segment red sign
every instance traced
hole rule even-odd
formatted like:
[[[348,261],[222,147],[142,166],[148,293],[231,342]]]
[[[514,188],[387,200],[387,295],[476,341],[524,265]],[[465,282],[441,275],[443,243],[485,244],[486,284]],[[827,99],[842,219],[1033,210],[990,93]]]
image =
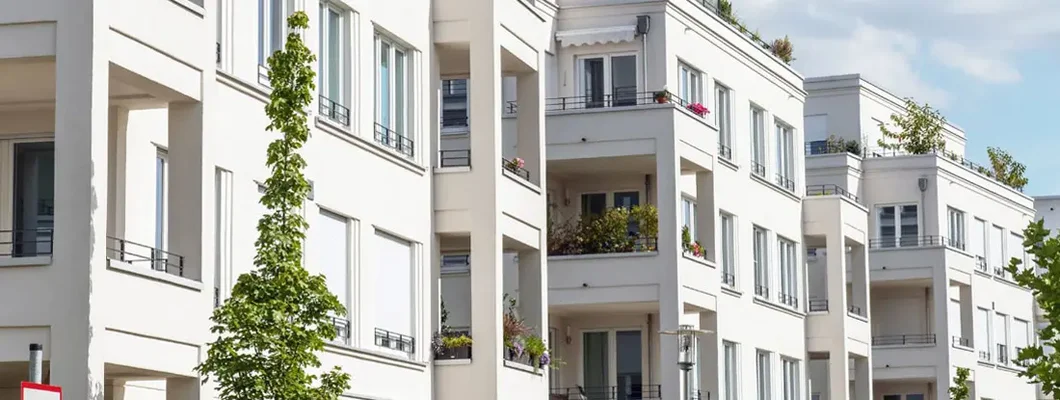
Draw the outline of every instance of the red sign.
[[[62,400],[62,392],[60,387],[56,386],[46,385],[29,382],[21,382],[20,388],[21,396],[21,400]]]

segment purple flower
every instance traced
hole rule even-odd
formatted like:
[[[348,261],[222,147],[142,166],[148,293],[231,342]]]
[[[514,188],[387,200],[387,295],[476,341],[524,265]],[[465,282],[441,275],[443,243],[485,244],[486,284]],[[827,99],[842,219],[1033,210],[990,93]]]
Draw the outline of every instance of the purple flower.
[[[549,365],[551,360],[550,361],[550,356],[548,352],[546,351],[540,356],[539,361],[541,366],[544,367]]]
[[[523,343],[520,341],[516,341],[513,348],[514,348],[515,352],[515,357],[521,357],[523,354],[525,349]]]

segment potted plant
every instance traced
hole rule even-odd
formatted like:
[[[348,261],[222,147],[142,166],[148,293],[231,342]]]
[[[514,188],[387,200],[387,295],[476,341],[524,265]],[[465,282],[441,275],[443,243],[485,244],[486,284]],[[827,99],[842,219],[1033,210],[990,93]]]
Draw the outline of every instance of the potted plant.
[[[547,366],[550,360],[547,351],[547,347],[541,337],[536,335],[528,335],[524,338],[525,348],[525,353],[529,356],[531,363],[535,370],[541,367]]]
[[[654,92],[653,98],[655,102],[661,104],[669,103],[671,95],[665,88],[662,90]]]
[[[525,162],[522,158],[516,157],[506,162],[505,167],[512,172],[516,172],[524,168]]]
[[[705,117],[709,113],[709,109],[705,106],[699,102],[695,102],[688,105],[686,108],[695,114],[701,117]]]

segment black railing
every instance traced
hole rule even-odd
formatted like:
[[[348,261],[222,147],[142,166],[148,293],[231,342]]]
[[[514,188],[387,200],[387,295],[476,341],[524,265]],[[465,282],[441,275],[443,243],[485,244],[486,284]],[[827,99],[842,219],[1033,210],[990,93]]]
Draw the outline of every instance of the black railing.
[[[947,238],[947,245],[950,247],[961,250],[966,250],[966,246],[965,242],[964,242],[959,239],[951,238]]]
[[[979,356],[979,360],[988,362],[992,359],[991,355],[989,351],[981,350],[978,352]]]
[[[504,105],[504,111],[503,109],[504,114],[513,115],[517,113],[518,109],[518,105],[516,101],[507,101]]]
[[[769,296],[769,287],[762,285],[755,284],[755,295],[758,296],[768,298]]]
[[[455,79],[451,80],[443,80],[441,87],[443,98],[465,98],[467,95],[467,81],[462,79]]]
[[[374,333],[375,345],[378,346],[411,354],[415,352],[415,339],[412,337],[385,330],[379,328],[375,328]]]
[[[775,174],[775,184],[791,192],[795,192],[795,185],[794,181],[785,176],[781,174]]]
[[[435,359],[472,359],[472,345],[449,347],[440,344],[435,352]],[[465,336],[470,337],[470,330],[452,330],[441,334],[442,337],[458,337]]]
[[[837,195],[845,197],[857,203],[859,199],[856,195],[852,194],[842,187],[834,184],[823,184],[821,185],[810,185],[806,187],[806,196],[828,196]]]
[[[968,170],[978,174],[988,179],[1009,187],[1017,191],[1022,192],[1022,188],[1017,188],[999,181],[993,176],[993,168],[986,167],[966,159],[961,155],[942,149],[934,149],[920,154],[934,154],[938,157],[948,159],[962,166]],[[892,157],[914,155],[919,154],[913,154],[901,149],[867,148],[865,151],[865,157]]]
[[[808,312],[825,312],[829,311],[829,303],[827,299],[808,299]]]
[[[54,231],[50,228],[43,228],[39,229],[13,230],[0,230],[0,257],[29,257],[44,256],[53,254],[53,237]]]
[[[975,268],[983,273],[989,274],[989,267],[988,269],[986,258],[981,256],[976,255]]]
[[[346,345],[350,344],[351,333],[350,328],[351,324],[349,319],[340,317],[332,317],[332,322],[336,331],[336,336],[334,340],[336,343],[340,343]]]
[[[461,116],[443,116],[441,119],[442,128],[457,128],[458,131],[461,128],[469,128],[469,118],[465,115]]]
[[[848,313],[864,317],[865,315],[862,310],[860,306],[854,305],[849,305],[847,309]]]
[[[470,155],[470,149],[466,150],[443,150],[439,151],[439,167],[469,167],[471,162]]]
[[[629,386],[582,387],[564,388],[554,388],[550,390],[550,399],[557,400],[643,400],[651,400],[662,399],[661,389],[661,385],[650,385],[634,384]]]
[[[666,101],[658,101],[655,92],[637,92],[637,86],[615,87],[610,95],[602,92],[593,92],[586,95],[548,98],[545,99],[545,111],[557,111],[636,106],[657,103],[666,103]]]
[[[995,275],[1002,278],[1006,277],[1006,272],[1004,268],[1002,267],[994,267],[993,269],[994,275]]]
[[[936,344],[936,334],[904,334],[902,335],[894,335],[872,336],[872,346],[894,346],[913,345]]]
[[[216,287],[215,287],[213,293],[214,291],[214,308],[219,308],[221,305],[221,295],[220,288]]]
[[[520,159],[516,158],[511,160],[503,159],[502,157],[501,163],[501,167],[524,179],[525,180],[530,181],[530,172],[524,168],[523,164]]]
[[[925,235],[922,236],[885,237],[870,239],[869,244],[870,249],[898,248],[911,247],[925,247],[942,246],[947,244],[947,240],[944,236],[934,235]]]
[[[413,140],[398,133],[378,123],[375,123],[375,132],[374,137],[375,141],[404,155],[410,158],[414,157],[414,144]]]
[[[971,346],[971,340],[972,339],[963,337],[957,336],[953,336],[952,339],[952,344],[956,346],[968,347],[969,349]]]
[[[813,155],[836,154],[847,153],[861,156],[864,152],[859,142],[851,140],[851,141],[834,142],[826,140],[805,142],[805,155],[809,156]]]
[[[1008,364],[1009,362],[1008,346],[1004,344],[997,344],[997,363]]]
[[[220,42],[216,42],[216,58],[215,62],[216,64],[220,64],[222,60],[222,47]]]
[[[691,394],[691,400],[710,400],[711,396],[709,391],[702,391],[698,390]]]
[[[796,309],[798,308],[798,299],[796,296],[788,294],[781,292],[778,296],[779,300],[781,303]]]
[[[184,257],[176,254],[158,249],[145,245],[114,237],[108,236],[107,248],[109,258],[135,265],[140,263],[149,264],[152,269],[180,277],[184,277]]]
[[[752,172],[753,174],[761,177],[765,177],[766,173],[766,170],[764,165],[759,163],[756,161],[752,161],[751,164],[752,168]]]
[[[349,118],[349,109],[333,100],[321,95],[319,98],[319,111],[320,115],[331,120],[348,127],[350,123]]]
[[[732,160],[732,151],[731,147],[723,143],[719,142],[718,145],[718,155],[722,158],[728,160]]]
[[[733,273],[722,271],[721,273],[722,285],[732,288],[735,287],[735,276]]]

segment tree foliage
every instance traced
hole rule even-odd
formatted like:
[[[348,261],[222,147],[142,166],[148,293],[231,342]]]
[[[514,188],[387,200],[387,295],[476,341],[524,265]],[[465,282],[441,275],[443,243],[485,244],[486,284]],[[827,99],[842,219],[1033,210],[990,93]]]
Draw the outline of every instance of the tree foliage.
[[[949,389],[949,393],[951,397],[951,400],[969,400],[969,388],[967,382],[970,372],[969,368],[957,367],[956,375],[953,380],[953,385]]]
[[[1025,165],[1016,161],[1007,151],[994,147],[988,147],[987,151],[990,162],[993,169],[991,175],[1000,182],[1021,191],[1029,181],[1024,175],[1026,169]]]
[[[945,143],[942,135],[942,131],[946,121],[939,111],[926,103],[921,105],[910,98],[906,98],[905,103],[906,111],[904,115],[892,114],[890,120],[896,130],[892,130],[883,123],[878,126],[884,138],[878,139],[878,145],[886,149],[903,151],[912,154],[925,154],[944,149]]]
[[[205,381],[212,379],[216,382],[221,400],[334,400],[349,387],[349,376],[338,368],[316,375],[306,371],[322,366],[316,354],[324,348],[325,340],[335,339],[337,332],[330,315],[346,315],[345,306],[328,290],[323,275],[311,275],[301,265],[303,253],[302,245],[308,225],[300,212],[309,191],[309,185],[302,172],[307,163],[297,152],[308,139],[307,109],[311,105],[315,74],[311,67],[316,58],[303,43],[301,31],[308,27],[308,16],[303,12],[295,12],[286,20],[292,31],[288,34],[285,48],[269,57],[271,95],[265,111],[271,121],[266,129],[283,135],[268,146],[266,163],[271,171],[261,203],[271,211],[259,220],[254,263],[257,268],[240,276],[232,290],[231,297],[213,313],[211,331],[219,337],[209,344],[206,360],[196,368]]]
[[[1045,394],[1049,396],[1060,396],[1060,353],[1045,354],[1043,347],[1060,348],[1060,286],[1060,238],[1050,235],[1049,229],[1044,228],[1044,220],[1039,220],[1030,224],[1024,231],[1023,245],[1037,269],[1026,267],[1020,267],[1022,261],[1013,257],[1006,269],[1020,286],[1030,289],[1047,324],[1038,331],[1039,344],[1033,344],[1019,350],[1015,362],[1026,368],[1018,375],[1028,378],[1031,383],[1040,383]]]

